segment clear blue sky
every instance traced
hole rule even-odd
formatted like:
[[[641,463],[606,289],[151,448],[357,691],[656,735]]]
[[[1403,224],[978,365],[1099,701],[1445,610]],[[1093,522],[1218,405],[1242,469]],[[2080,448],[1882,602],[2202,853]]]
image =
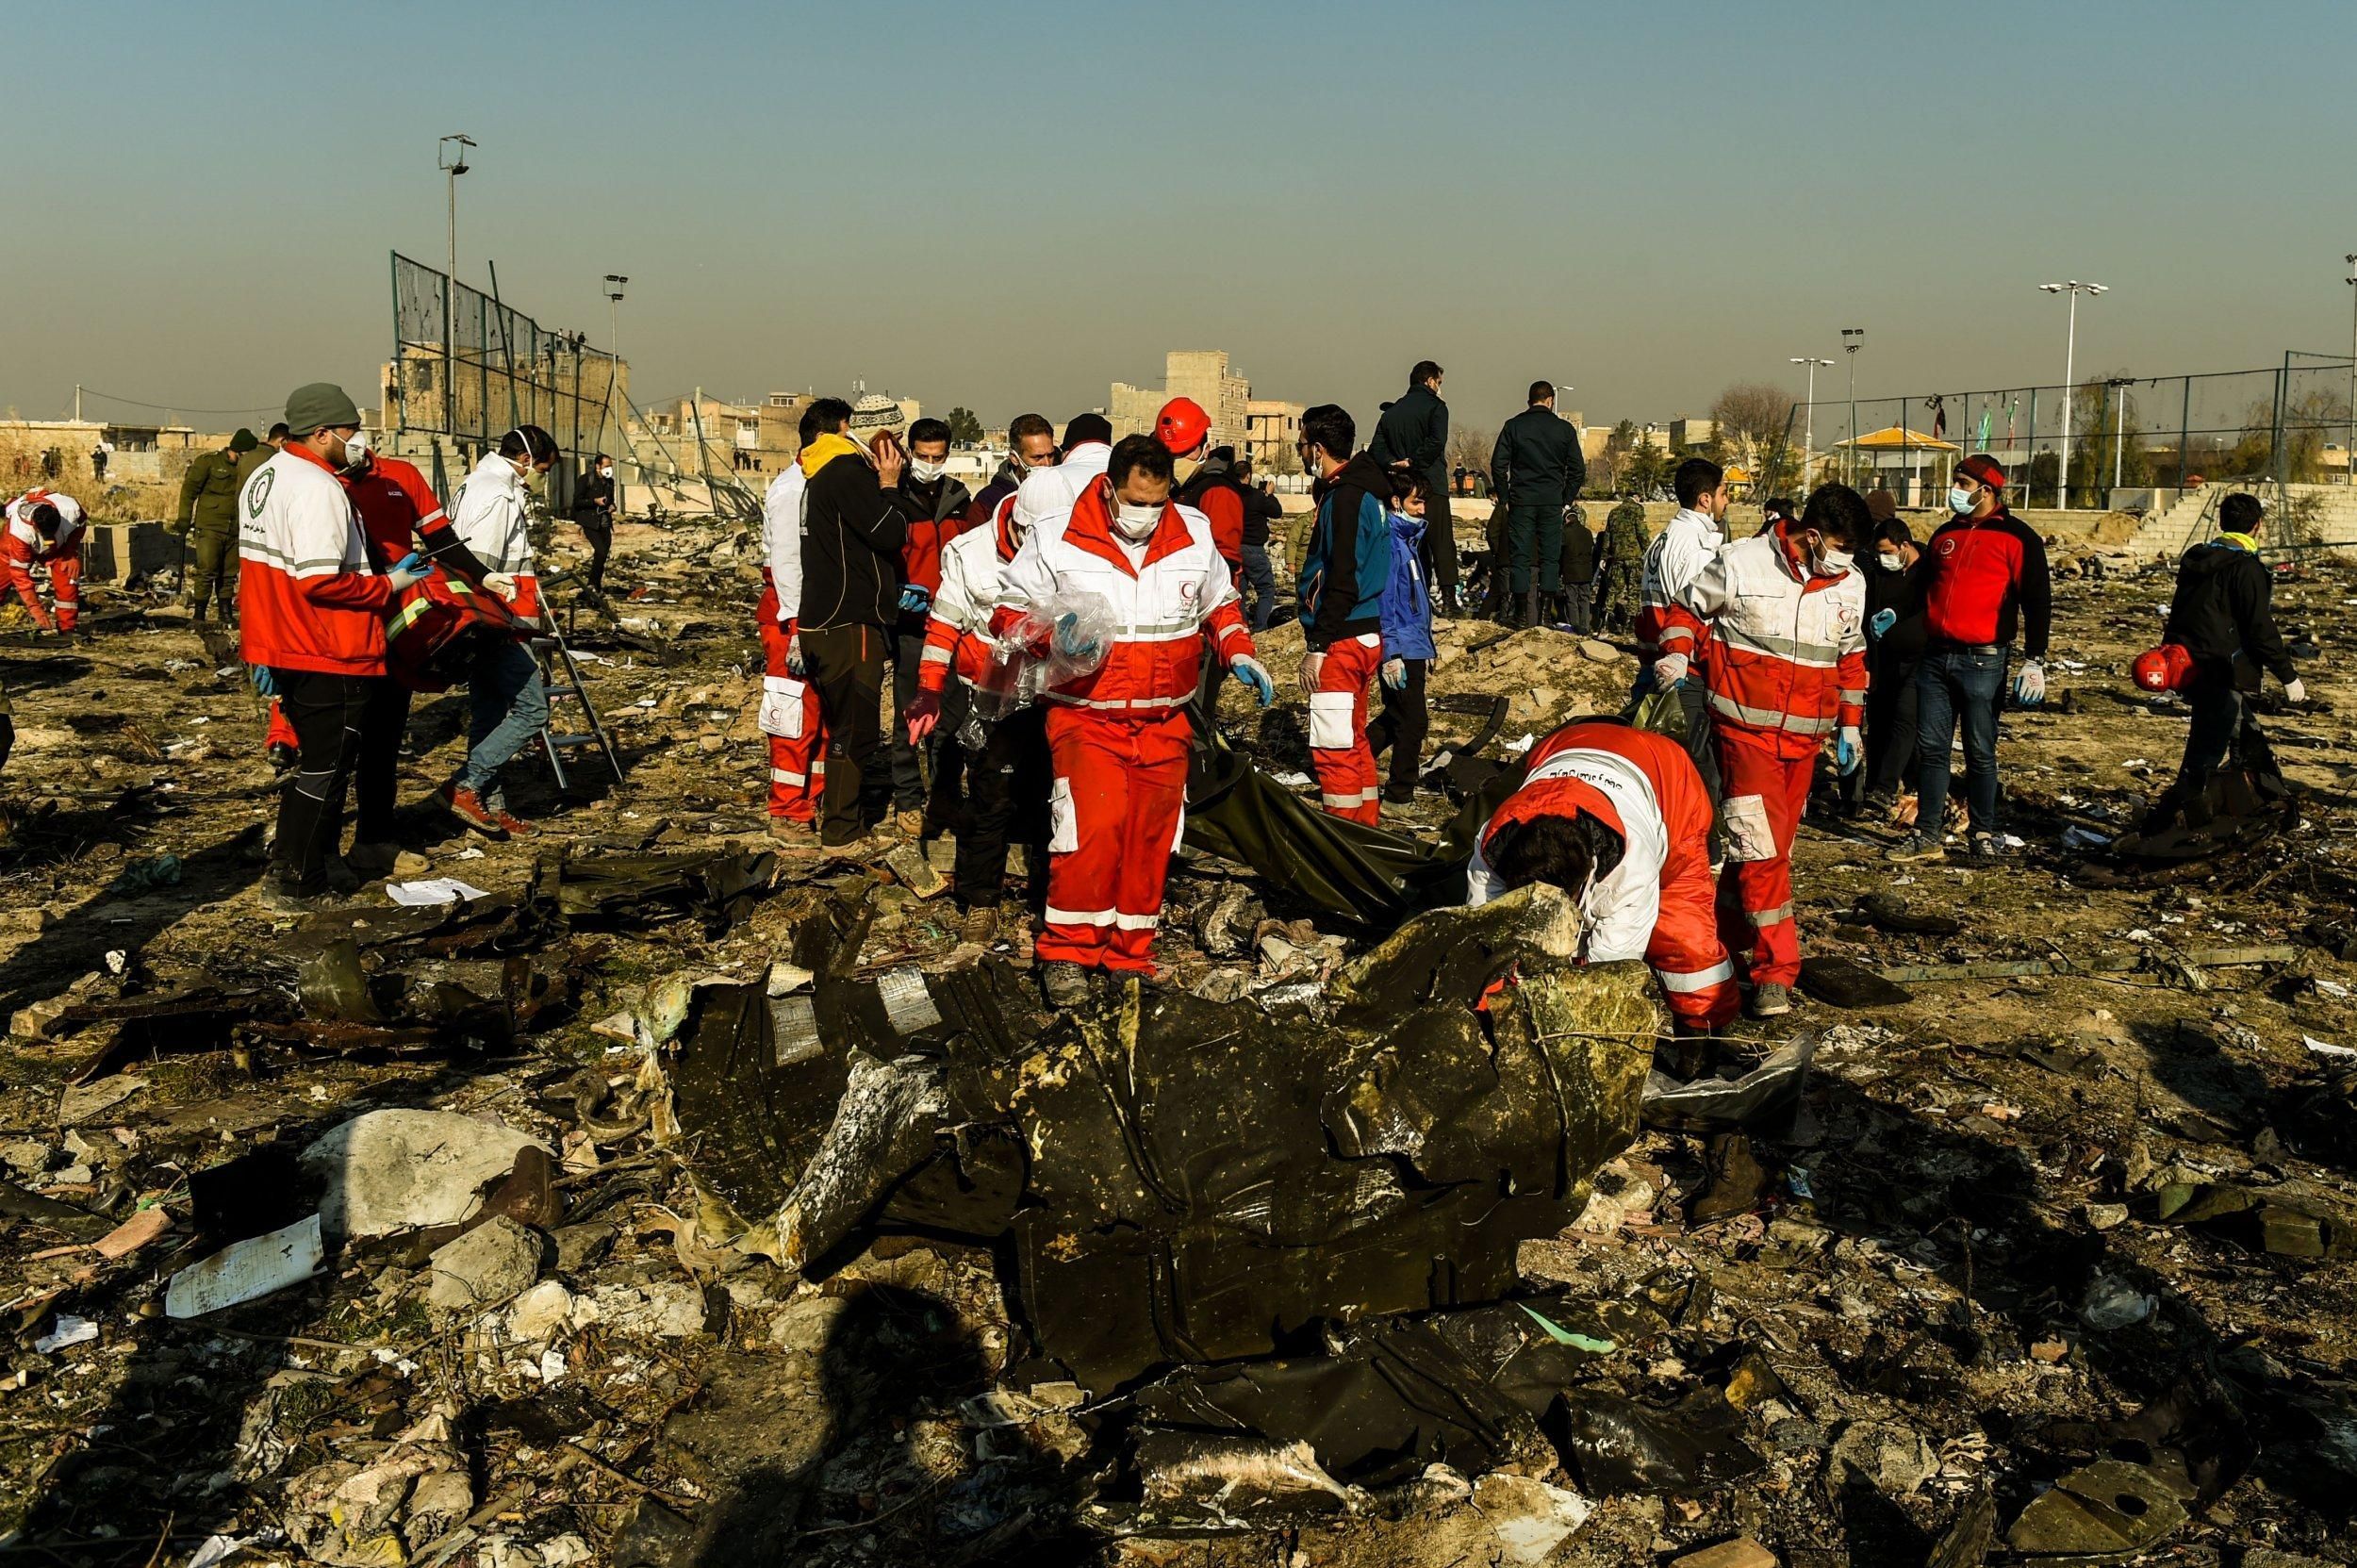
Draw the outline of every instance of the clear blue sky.
[[[1105,402],[1110,379],[1155,380],[1165,347],[1227,347],[1263,395],[1342,402],[1367,421],[1418,356],[1442,360],[1459,421],[1494,425],[1538,375],[1570,381],[1591,419],[1700,414],[1731,380],[1798,382],[1789,355],[1839,355],[1838,327],[1868,326],[1860,392],[2059,380],[2063,309],[2033,286],[2073,275],[2115,289],[2081,312],[2081,370],[2228,370],[2349,341],[2342,253],[2357,249],[2357,107],[2346,72],[2357,26],[2345,4],[2081,4],[1574,6],[1532,4],[1085,5],[421,4],[287,9],[211,3],[14,3],[9,8],[7,142],[0,158],[0,408],[56,416],[77,383],[181,406],[266,406],[313,377],[371,388],[390,339],[387,250],[435,259],[445,244],[437,135],[464,130],[483,144],[459,190],[462,275],[497,257],[503,295],[548,324],[607,332],[601,274],[632,275],[621,330],[639,395],[845,388],[852,377],[997,421],[1031,406],[1056,417]]]

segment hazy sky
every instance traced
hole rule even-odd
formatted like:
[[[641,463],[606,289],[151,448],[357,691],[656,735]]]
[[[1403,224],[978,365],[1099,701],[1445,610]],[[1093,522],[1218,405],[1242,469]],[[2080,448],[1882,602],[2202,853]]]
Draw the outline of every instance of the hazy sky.
[[[620,327],[638,398],[870,386],[1003,419],[1103,404],[1110,380],[1157,381],[1165,347],[1226,347],[1262,396],[1344,403],[1365,423],[1421,355],[1443,361],[1459,421],[1493,425],[1539,375],[1569,381],[1591,421],[1700,414],[1727,382],[1766,378],[1800,388],[1792,355],[1839,355],[1839,326],[1867,326],[1860,393],[2060,380],[2064,309],[2034,285],[2073,275],[2114,287],[2080,312],[2081,370],[2232,370],[2349,342],[2343,254],[2357,247],[2357,105],[2346,66],[2357,26],[2346,3],[1976,5],[1189,4],[408,4],[274,10],[247,4],[6,0],[8,91],[0,171],[0,410],[61,415],[76,383],[179,408],[266,409],[301,380],[339,379],[368,402],[391,336],[387,251],[436,260],[446,243],[436,137],[464,130],[482,144],[459,194],[461,275],[479,284],[492,256],[505,298],[549,324],[607,337],[602,273],[632,276]]]

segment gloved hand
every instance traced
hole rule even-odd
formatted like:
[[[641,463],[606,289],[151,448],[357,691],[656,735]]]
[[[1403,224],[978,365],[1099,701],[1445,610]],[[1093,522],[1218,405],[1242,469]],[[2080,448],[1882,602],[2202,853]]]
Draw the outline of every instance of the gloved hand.
[[[420,553],[414,550],[394,566],[393,570],[410,572],[421,577],[426,574],[430,566],[428,558]]]
[[[2036,660],[2027,660],[2022,666],[2014,684],[2014,695],[2017,704],[2023,707],[2035,707],[2043,703],[2046,690],[2046,683],[2041,663]]]
[[[898,602],[898,608],[903,614],[921,615],[930,611],[931,594],[919,585],[908,584],[902,587]]]
[[[175,537],[185,536],[190,526],[189,520],[165,520],[163,527],[168,534]]]
[[[2304,703],[2306,697],[2304,684],[2299,677],[2283,685],[2283,694],[2286,701],[2295,705]]]
[[[1299,680],[1305,693],[1317,691],[1321,670],[1326,655],[1320,652],[1305,652],[1299,668]]]
[[[790,636],[785,662],[788,673],[798,679],[806,677],[808,672],[798,632]]]
[[[1394,690],[1404,689],[1408,677],[1406,662],[1399,658],[1392,658],[1385,661],[1380,668],[1380,677],[1384,685]]]
[[[267,666],[256,664],[248,666],[250,682],[255,691],[266,699],[274,698],[279,694],[273,671]]]
[[[1869,620],[1870,635],[1878,638],[1887,634],[1898,619],[1897,610],[1887,607],[1875,613]]]
[[[1687,654],[1673,652],[1661,655],[1655,664],[1654,671],[1656,687],[1667,689],[1681,684],[1689,674],[1690,662]]]
[[[905,723],[908,739],[913,744],[921,744],[935,727],[939,719],[942,701],[941,693],[920,689],[911,700],[905,710]]]
[[[1052,636],[1054,651],[1066,658],[1086,659],[1098,652],[1100,644],[1094,635],[1083,631],[1078,626],[1078,614],[1068,612],[1057,619]]]
[[[397,593],[423,579],[430,573],[422,567],[413,569],[405,562],[387,572],[386,580]],[[408,559],[412,561],[419,559],[414,555]]]
[[[1862,738],[1859,727],[1846,724],[1838,730],[1835,751],[1837,770],[1839,775],[1846,777],[1855,772],[1862,760]]]
[[[1268,670],[1254,657],[1246,655],[1236,659],[1230,666],[1230,673],[1239,683],[1244,685],[1255,693],[1260,707],[1266,708],[1274,701],[1275,690],[1273,679]]]
[[[37,614],[34,618],[34,628],[37,636],[48,636],[56,634],[58,630],[57,622],[46,615]]]
[[[511,574],[488,572],[483,576],[484,586],[503,599],[512,600],[516,591],[516,580]],[[396,572],[403,569],[396,568]]]
[[[1442,590],[1437,585],[1427,588],[1427,600],[1432,613],[1437,616],[1448,613],[1452,607]]]

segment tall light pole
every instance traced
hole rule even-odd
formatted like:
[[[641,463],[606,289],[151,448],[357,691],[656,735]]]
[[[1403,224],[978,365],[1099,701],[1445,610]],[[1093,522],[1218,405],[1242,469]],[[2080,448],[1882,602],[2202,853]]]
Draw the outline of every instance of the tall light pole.
[[[2071,280],[2066,283],[2040,285],[2041,290],[2053,294],[2069,294],[2069,300],[2067,333],[2066,379],[2064,388],[2058,479],[2058,507],[2069,509],[2069,477],[2071,404],[2075,391],[2075,314],[2077,299],[2081,293],[2098,295],[2108,290],[2108,286]]]
[[[2116,377],[2107,379],[2106,386],[2111,388],[2116,401],[2115,458],[2115,470],[2112,488],[2115,492],[2120,487],[2124,452],[2124,420],[2128,388],[2134,384],[2132,378]]]
[[[454,374],[454,294],[456,257],[455,236],[455,182],[470,169],[466,152],[476,145],[470,137],[454,133],[441,137],[437,144],[437,167],[447,174],[447,269],[445,277],[443,331],[445,371],[443,397],[445,418],[443,422],[449,434],[456,436],[458,423]]]
[[[1802,467],[1802,482],[1804,490],[1810,487],[1809,475],[1813,439],[1814,372],[1817,368],[1832,368],[1834,362],[1828,358],[1806,356],[1792,356],[1788,362],[1806,367],[1807,387],[1805,418],[1804,457]]]
[[[1849,367],[1848,388],[1850,436],[1850,449],[1845,469],[1846,481],[1854,484],[1859,436],[1854,393],[1855,356],[1862,348],[1865,328],[1845,328],[1840,330]]]
[[[618,305],[624,297],[624,286],[630,281],[626,275],[605,274],[603,280],[605,295],[610,302],[610,354],[618,366]]]
[[[2348,483],[2357,487],[2357,252],[2344,256],[2349,272],[2347,280],[2352,288],[2352,339],[2350,383],[2350,402],[2349,445],[2345,448],[2345,471]]]

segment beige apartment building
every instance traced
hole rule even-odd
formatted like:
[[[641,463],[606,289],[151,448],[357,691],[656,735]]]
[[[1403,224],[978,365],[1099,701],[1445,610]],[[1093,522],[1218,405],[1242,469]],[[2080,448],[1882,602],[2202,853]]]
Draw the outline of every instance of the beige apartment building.
[[[1112,384],[1108,416],[1116,437],[1151,431],[1158,411],[1169,399],[1185,395],[1200,404],[1211,418],[1212,444],[1240,446],[1246,438],[1251,403],[1249,380],[1232,371],[1226,350],[1171,351],[1165,355],[1165,380],[1160,388],[1138,387],[1117,382]]]

